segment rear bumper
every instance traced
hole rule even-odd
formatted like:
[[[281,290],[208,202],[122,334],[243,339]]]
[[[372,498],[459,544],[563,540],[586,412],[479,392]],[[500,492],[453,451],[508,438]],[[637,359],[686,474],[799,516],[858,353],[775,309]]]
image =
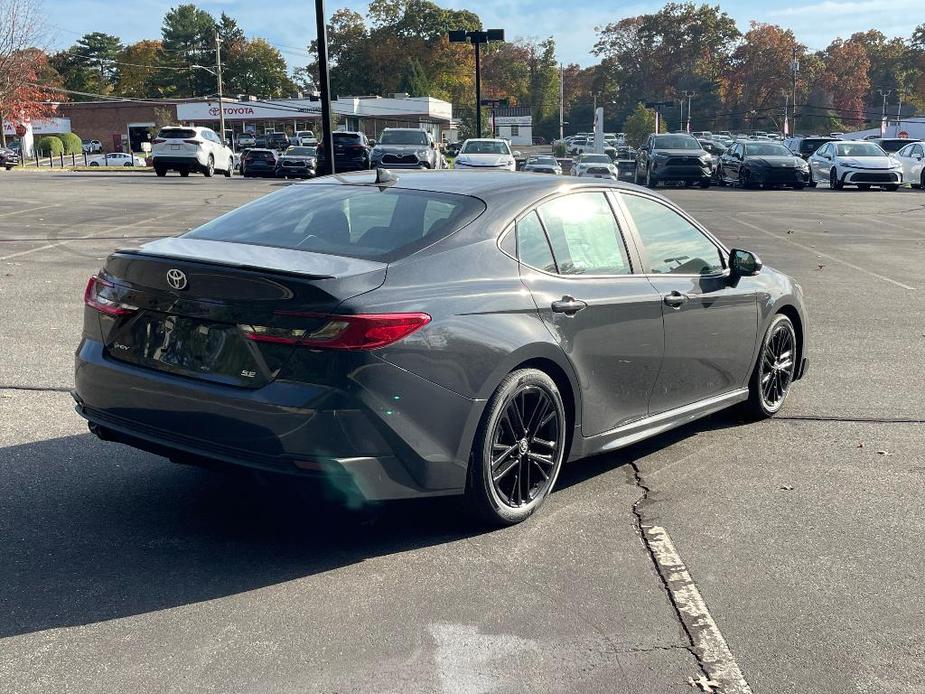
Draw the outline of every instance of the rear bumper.
[[[199,161],[198,157],[153,154],[152,158],[153,166],[165,168],[195,168],[204,166],[204,163]]]
[[[468,460],[459,451],[469,449],[463,429],[478,401],[469,400],[372,356],[362,357],[368,362],[345,379],[342,388],[277,380],[259,389],[245,389],[176,376],[116,361],[106,356],[100,343],[85,338],[77,352],[74,395],[78,411],[102,439],[117,441],[170,458],[199,459],[295,475],[322,476],[339,488],[362,499],[375,500],[453,494],[464,490]]]

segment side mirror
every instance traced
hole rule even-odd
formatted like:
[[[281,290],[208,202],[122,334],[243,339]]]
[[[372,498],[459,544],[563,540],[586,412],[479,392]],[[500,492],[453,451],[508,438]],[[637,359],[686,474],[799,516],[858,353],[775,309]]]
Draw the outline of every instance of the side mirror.
[[[750,276],[757,275],[761,270],[763,265],[759,257],[750,251],[739,249],[731,249],[729,259],[729,266],[733,275],[742,276]]]

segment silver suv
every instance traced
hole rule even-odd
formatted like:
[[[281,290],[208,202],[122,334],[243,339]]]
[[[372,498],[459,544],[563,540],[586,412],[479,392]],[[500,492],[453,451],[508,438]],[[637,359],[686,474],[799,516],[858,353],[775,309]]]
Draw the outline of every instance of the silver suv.
[[[387,128],[382,131],[380,139],[371,152],[371,167],[429,169],[440,169],[444,168],[443,158],[430,134],[423,130],[411,128]]]

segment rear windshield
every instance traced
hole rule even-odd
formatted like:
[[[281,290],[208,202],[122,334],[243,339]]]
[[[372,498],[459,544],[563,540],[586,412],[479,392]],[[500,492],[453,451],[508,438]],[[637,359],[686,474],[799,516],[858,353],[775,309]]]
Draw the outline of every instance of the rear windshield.
[[[290,146],[285,152],[286,155],[299,156],[314,156],[316,152],[316,148],[307,146]]]
[[[172,127],[174,128],[164,128],[159,132],[159,137],[167,139],[188,139],[196,137],[196,132],[191,129]]]
[[[276,158],[273,152],[267,151],[260,151],[250,150],[245,155],[246,159],[250,161],[257,160],[274,161]]]
[[[390,262],[429,245],[466,225],[485,210],[482,200],[468,196],[393,188],[381,189],[375,186],[314,184],[292,186],[249,203],[188,233],[186,237],[274,247]]]
[[[361,140],[360,135],[349,133],[335,133],[333,135],[333,141],[337,144],[361,144]]]
[[[580,163],[604,163],[608,164],[612,162],[609,156],[604,154],[591,154],[589,155],[583,155],[580,159]]]
[[[426,133],[422,131],[398,130],[384,130],[381,135],[380,144],[389,145],[389,144],[404,145],[428,145]]]

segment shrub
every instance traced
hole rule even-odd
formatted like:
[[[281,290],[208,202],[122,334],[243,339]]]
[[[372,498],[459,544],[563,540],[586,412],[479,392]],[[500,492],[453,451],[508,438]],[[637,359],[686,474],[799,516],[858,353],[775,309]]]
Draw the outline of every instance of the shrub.
[[[566,144],[560,142],[555,145],[553,150],[554,154],[557,158],[564,158],[567,153]]]
[[[82,153],[82,142],[80,137],[73,133],[63,133],[56,136],[62,141],[64,148],[64,154],[69,155]]]
[[[40,156],[57,156],[64,153],[64,145],[61,139],[56,136],[44,136],[39,138],[35,146]]]

